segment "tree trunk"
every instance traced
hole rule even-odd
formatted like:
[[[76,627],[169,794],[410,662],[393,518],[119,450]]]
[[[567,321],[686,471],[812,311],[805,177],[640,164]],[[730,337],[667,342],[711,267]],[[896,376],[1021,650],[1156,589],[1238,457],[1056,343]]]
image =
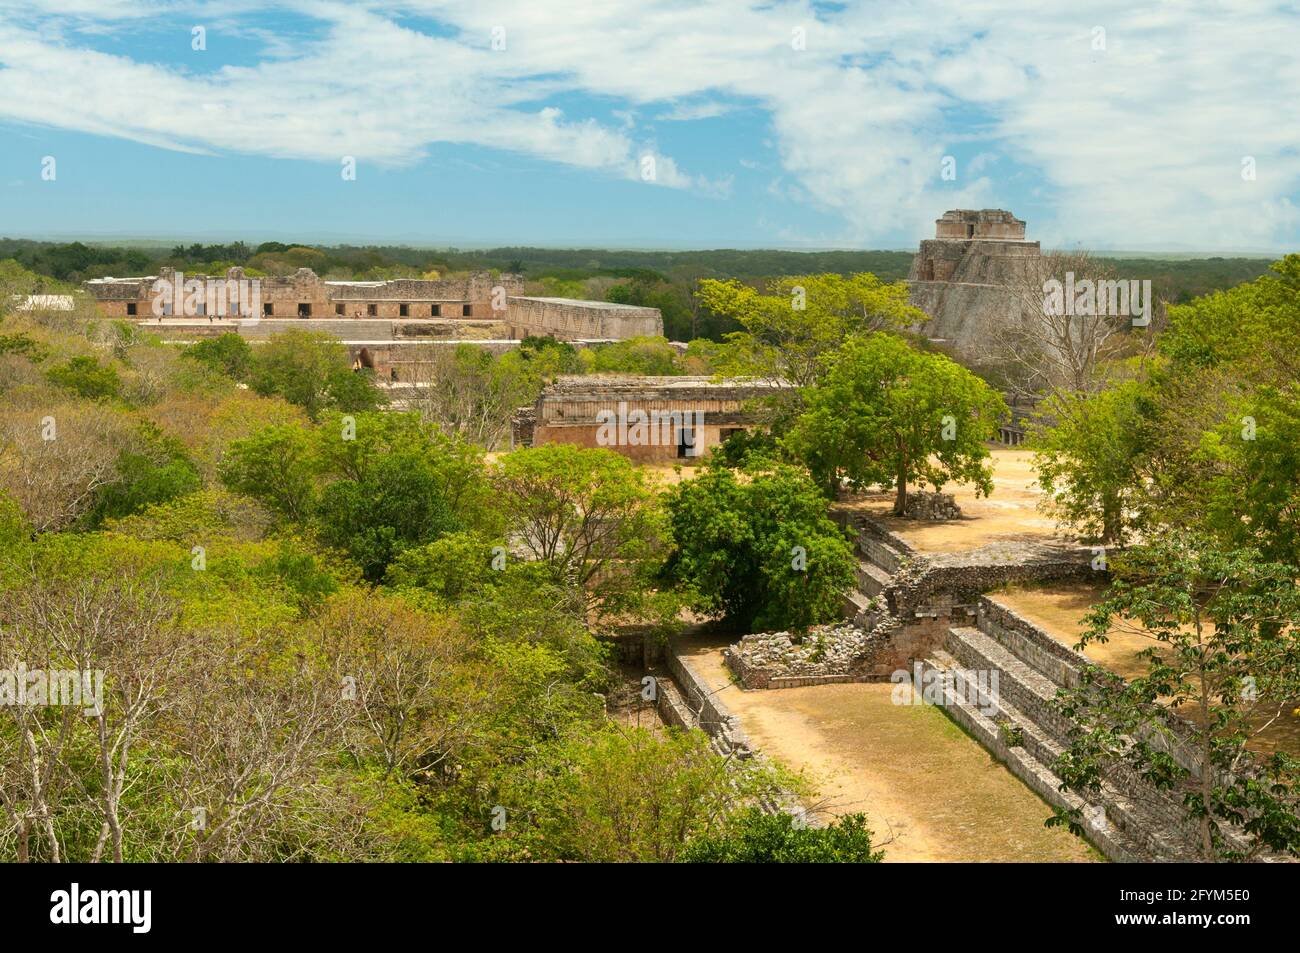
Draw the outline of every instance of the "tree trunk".
[[[906,510],[907,498],[906,467],[905,460],[900,460],[897,477],[897,488],[893,511],[894,516],[904,516]]]
[[[1103,499],[1103,543],[1119,544],[1121,531],[1122,506],[1117,497],[1107,494]]]

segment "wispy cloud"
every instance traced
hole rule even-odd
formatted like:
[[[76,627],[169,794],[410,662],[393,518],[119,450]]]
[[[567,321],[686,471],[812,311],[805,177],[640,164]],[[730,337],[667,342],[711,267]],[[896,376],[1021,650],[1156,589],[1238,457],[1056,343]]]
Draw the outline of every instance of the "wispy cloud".
[[[1056,220],[1030,223],[1046,242],[1139,240],[1224,247],[1293,244],[1300,235],[1300,154],[1295,141],[1295,104],[1300,101],[1300,13],[1263,0],[1238,0],[1230,8],[1203,0],[1135,8],[1127,2],[1100,0],[1086,10],[1027,11],[1020,1],[852,3],[830,10],[799,2],[632,0],[539,4],[525,0],[457,0],[351,4],[306,0],[289,3],[35,2],[0,6],[0,118],[132,139],[161,147],[328,161],[347,155],[389,166],[417,163],[434,143],[464,143],[507,150],[608,175],[643,180],[643,157],[655,156],[655,184],[726,197],[732,183],[708,178],[655,148],[653,134],[617,117],[647,115],[660,123],[723,117],[729,102],[742,101],[766,113],[782,175],[778,194],[839,216],[845,242],[924,230],[943,207],[1009,204],[1012,190],[997,174],[1031,175],[1056,202]],[[203,16],[260,40],[264,52],[255,64],[194,70],[96,50],[89,37],[96,31],[172,18],[180,31]],[[973,138],[976,152],[953,183],[940,180],[941,157]],[[610,122],[570,113],[574,96],[617,104]],[[311,27],[285,41],[267,25],[286,10]],[[1257,177],[1243,179],[1242,158],[1253,158]]]

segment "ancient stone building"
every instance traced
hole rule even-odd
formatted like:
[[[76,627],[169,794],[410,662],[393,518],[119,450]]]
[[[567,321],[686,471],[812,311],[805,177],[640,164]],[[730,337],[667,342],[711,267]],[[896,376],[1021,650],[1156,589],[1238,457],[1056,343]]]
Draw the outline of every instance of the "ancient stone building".
[[[164,325],[170,338],[181,341],[234,331],[255,341],[292,328],[326,332],[346,345],[354,365],[374,370],[379,380],[392,385],[418,384],[427,377],[431,348],[469,343],[497,354],[514,346],[526,336],[548,336],[577,343],[596,343],[664,333],[659,309],[596,301],[524,296],[521,277],[483,272],[460,278],[359,281],[324,280],[305,267],[288,276],[249,278],[237,266],[220,277],[184,274],[165,267],[158,276],[94,279],[84,285],[104,315]]]
[[[686,462],[697,459],[735,431],[750,429],[759,424],[751,402],[785,385],[779,382],[749,381],[719,381],[706,377],[564,376],[545,388],[534,406],[519,409],[511,432],[514,446],[534,446],[549,443],[572,443],[584,447],[607,447],[639,462]]]
[[[566,340],[597,339],[619,340],[640,336],[663,336],[663,323],[661,313],[657,308],[555,297],[512,296],[509,300],[509,321],[515,337],[536,336],[551,336]]]
[[[161,316],[253,317],[307,319],[332,318],[445,319],[473,318],[483,320],[504,318],[508,296],[522,292],[522,279],[516,275],[495,275],[483,271],[463,278],[362,281],[323,280],[308,268],[299,268],[293,275],[246,278],[243,269],[235,266],[222,276],[188,275],[164,267],[157,276],[93,279],[84,284],[107,317],[156,318],[155,302],[160,300]],[[205,299],[196,312],[186,312],[181,304],[168,299],[165,286],[184,286],[192,281],[221,292],[223,283],[229,285],[229,292]],[[241,303],[236,284],[256,281],[257,315],[251,314],[246,296]]]
[[[1036,273],[1042,255],[1039,242],[1025,240],[1025,222],[1004,210],[950,210],[936,221],[935,239],[923,239],[908,276],[911,303],[925,311],[931,319],[915,329],[933,340],[943,343],[957,355],[978,362],[984,355],[984,346],[1020,304],[1013,286]]]

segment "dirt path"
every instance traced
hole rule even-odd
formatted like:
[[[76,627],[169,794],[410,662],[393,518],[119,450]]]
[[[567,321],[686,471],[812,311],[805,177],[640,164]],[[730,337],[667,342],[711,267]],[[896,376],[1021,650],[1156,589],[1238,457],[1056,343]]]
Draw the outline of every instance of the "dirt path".
[[[683,646],[690,663],[739,719],[755,747],[794,770],[804,772],[833,813],[865,812],[879,842],[894,838],[886,847],[886,861],[1086,861],[1099,859],[1085,844],[1062,830],[1042,827],[1050,808],[934,707],[892,704],[892,684],[853,684],[745,692],[732,684],[722,663],[719,642],[699,639]]]

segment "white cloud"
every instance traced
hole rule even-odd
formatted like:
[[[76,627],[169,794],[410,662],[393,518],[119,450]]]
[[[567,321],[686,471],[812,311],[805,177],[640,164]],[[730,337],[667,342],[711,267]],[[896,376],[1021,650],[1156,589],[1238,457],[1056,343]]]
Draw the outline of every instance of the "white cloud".
[[[730,107],[724,104],[716,102],[704,102],[693,104],[675,104],[672,108],[657,115],[656,119],[660,121],[692,121],[719,117],[730,111]]]
[[[1056,218],[1029,225],[1044,242],[1241,247],[1295,243],[1300,234],[1300,152],[1296,147],[1295,105],[1300,98],[1300,15],[1263,0],[1165,2],[1141,10],[1116,0],[1045,12],[1008,0],[957,4],[927,0],[904,5],[855,4],[820,13],[803,2],[632,0],[540,4],[526,0],[407,0],[386,5],[297,0],[288,9],[321,25],[318,31],[273,44],[257,64],[206,71],[162,66],[87,49],[83,34],[159,18],[232,25],[252,39],[267,38],[277,5],[140,2],[0,3],[0,117],[125,137],[159,146],[333,161],[347,153],[364,162],[402,164],[418,161],[432,142],[473,143],[631,179],[640,179],[640,156],[655,154],[658,184],[725,197],[731,184],[684,168],[638,135],[635,117],[646,106],[659,122],[722,115],[727,102],[742,101],[768,113],[783,196],[836,214],[844,221],[843,243],[927,234],[940,211],[953,206],[1014,205],[1014,197],[1039,192],[1053,198]],[[1002,158],[989,164],[979,154],[958,173],[957,190],[939,178],[940,158],[962,141]],[[551,106],[558,96],[616,102],[612,122],[567,115]],[[1246,154],[1257,160],[1258,180],[1243,183],[1239,165]],[[493,27],[505,27],[506,50],[491,49]],[[806,30],[806,49],[791,48],[794,28]],[[442,23],[436,36],[402,24]],[[1105,49],[1095,49],[1094,27],[1105,30]]]

